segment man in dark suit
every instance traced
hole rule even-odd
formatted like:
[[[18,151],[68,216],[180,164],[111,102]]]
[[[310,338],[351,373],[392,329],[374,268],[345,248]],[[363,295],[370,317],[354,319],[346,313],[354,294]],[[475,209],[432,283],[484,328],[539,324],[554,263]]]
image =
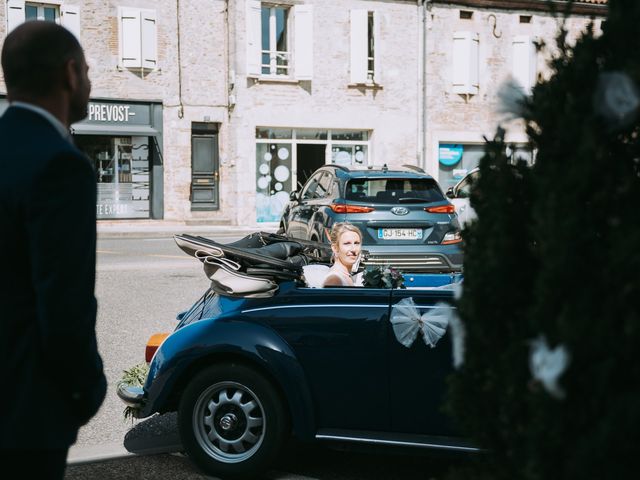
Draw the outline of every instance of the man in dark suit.
[[[106,383],[95,331],[96,311],[95,286],[96,220],[95,215],[96,185],[94,169],[88,158],[73,145],[68,131],[70,125],[86,117],[90,88],[87,66],[81,46],[71,32],[52,22],[32,21],[20,25],[5,38],[1,59],[10,106],[0,120],[0,368],[3,385],[0,397],[0,461],[3,471],[18,471],[20,478],[64,478],[68,448],[76,441],[78,430],[95,415],[105,397]]]

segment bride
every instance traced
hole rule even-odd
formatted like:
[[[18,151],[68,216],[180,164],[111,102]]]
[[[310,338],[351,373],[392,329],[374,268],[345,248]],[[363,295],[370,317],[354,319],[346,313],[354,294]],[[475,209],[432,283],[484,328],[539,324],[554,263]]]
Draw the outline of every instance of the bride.
[[[358,286],[354,282],[352,271],[356,269],[359,262],[362,244],[362,235],[358,227],[346,222],[340,222],[334,224],[331,230],[330,237],[334,263],[324,280],[323,286]]]

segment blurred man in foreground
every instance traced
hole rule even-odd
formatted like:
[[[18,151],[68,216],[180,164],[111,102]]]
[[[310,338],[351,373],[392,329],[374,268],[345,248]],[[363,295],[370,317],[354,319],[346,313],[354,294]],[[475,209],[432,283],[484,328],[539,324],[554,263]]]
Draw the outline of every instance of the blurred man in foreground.
[[[73,145],[68,126],[86,117],[90,88],[87,66],[82,48],[72,33],[52,22],[32,21],[19,26],[5,38],[1,59],[10,106],[0,120],[0,285],[0,369],[4,385],[0,401],[0,459],[6,471],[19,471],[21,478],[60,479],[64,477],[68,449],[76,440],[79,428],[96,414],[105,397],[106,382],[96,340],[95,257],[96,228],[95,209],[96,185],[94,170],[88,158]]]

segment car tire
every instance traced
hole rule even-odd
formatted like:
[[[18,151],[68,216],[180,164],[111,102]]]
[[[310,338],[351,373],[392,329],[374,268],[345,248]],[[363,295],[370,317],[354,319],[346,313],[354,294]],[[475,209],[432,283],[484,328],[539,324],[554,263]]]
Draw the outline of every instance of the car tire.
[[[277,456],[286,438],[288,430],[288,418],[280,396],[271,382],[251,368],[238,364],[229,363],[210,366],[196,375],[183,392],[178,411],[178,427],[185,452],[204,472],[225,478],[251,478],[267,469]]]

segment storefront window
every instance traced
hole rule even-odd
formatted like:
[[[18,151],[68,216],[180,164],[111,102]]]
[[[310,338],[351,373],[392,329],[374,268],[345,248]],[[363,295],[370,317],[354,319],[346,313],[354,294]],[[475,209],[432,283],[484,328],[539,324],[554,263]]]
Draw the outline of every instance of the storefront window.
[[[439,183],[444,191],[454,185],[466,175],[471,170],[479,165],[481,159],[484,155],[486,147],[482,144],[451,144],[441,143],[439,146],[438,159],[439,157]],[[506,154],[512,163],[521,160],[525,161],[531,166],[534,162],[534,154],[530,148],[525,145],[511,145],[506,148]]]
[[[289,200],[289,193],[292,188],[292,177],[291,173],[292,167],[292,145],[288,143],[257,143],[256,195],[257,217],[257,222],[275,222],[279,221],[282,213]]]
[[[289,196],[292,190],[301,190],[308,179],[318,168],[330,163],[347,166],[369,165],[369,143],[371,132],[365,130],[335,130],[315,128],[304,128],[298,129],[270,127],[256,127],[256,186],[257,222],[279,222],[282,212],[289,201]]]
[[[149,175],[149,149],[150,141],[149,137],[128,136],[75,135],[74,139],[78,148],[85,152],[95,165],[97,185],[97,194],[96,213],[98,219],[133,218],[149,218],[150,214],[149,193],[150,180]]]

